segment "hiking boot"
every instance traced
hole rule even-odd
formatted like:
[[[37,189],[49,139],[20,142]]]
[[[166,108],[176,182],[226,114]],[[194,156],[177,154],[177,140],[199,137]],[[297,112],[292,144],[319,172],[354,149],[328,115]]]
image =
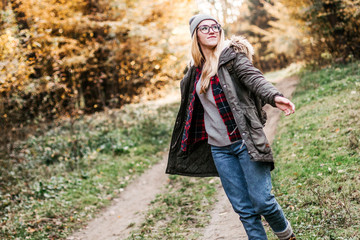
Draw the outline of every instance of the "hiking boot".
[[[292,234],[288,240],[296,240],[296,238],[294,234]]]

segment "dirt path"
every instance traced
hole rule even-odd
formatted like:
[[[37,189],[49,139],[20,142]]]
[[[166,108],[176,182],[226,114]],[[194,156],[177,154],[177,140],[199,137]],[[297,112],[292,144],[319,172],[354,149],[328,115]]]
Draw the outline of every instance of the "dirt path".
[[[66,239],[70,240],[105,240],[126,239],[132,230],[137,228],[143,221],[149,205],[156,195],[162,192],[164,186],[168,181],[168,175],[165,174],[167,159],[167,153],[165,153],[163,159],[136,179],[125,188],[118,198],[114,199],[111,205],[103,210],[99,215],[88,223],[86,227],[75,233]],[[165,104],[169,104],[180,101],[180,90],[176,87],[170,87],[170,89],[165,89],[166,95],[159,99],[147,101],[145,104],[155,108]]]
[[[147,171],[132,183],[128,185],[118,198],[114,199],[112,205],[103,210],[101,214],[88,223],[86,227],[70,236],[67,240],[95,240],[102,239],[106,240],[121,239],[126,239],[129,235],[132,229],[137,228],[143,221],[149,205],[156,195],[162,192],[163,186],[167,183],[168,177],[165,172],[167,154],[165,154],[163,160]],[[239,240],[247,239],[246,233],[242,227],[237,215],[233,211],[231,206],[221,186],[220,185],[217,197],[218,201],[210,214],[211,220],[208,226],[203,230],[204,240],[230,239],[233,240],[235,235]],[[265,131],[271,143],[276,131],[277,123],[280,117],[280,111],[269,106],[265,109],[268,113],[268,120]],[[275,82],[278,89],[288,97],[293,93],[297,82],[297,78],[286,78]],[[177,97],[172,97],[170,101],[176,101]],[[164,102],[164,99],[159,102]]]
[[[168,176],[164,174],[165,168],[165,155],[164,159],[143,174],[137,179],[126,187],[124,191],[120,194],[119,198],[114,199],[112,205],[108,207],[97,217],[88,223],[87,227],[68,238],[70,240],[99,240],[101,239],[106,240],[125,239],[129,234],[133,228],[138,226],[143,221],[145,212],[146,214],[150,201],[154,199],[157,194],[161,193],[162,187],[168,181]]]

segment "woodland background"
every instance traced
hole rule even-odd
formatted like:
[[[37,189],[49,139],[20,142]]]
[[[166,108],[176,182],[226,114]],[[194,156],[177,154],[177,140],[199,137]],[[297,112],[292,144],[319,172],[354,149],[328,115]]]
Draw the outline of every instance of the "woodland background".
[[[163,152],[167,150],[178,103],[158,105],[143,100],[157,98],[174,90],[183,74],[189,59],[190,37],[188,19],[200,10],[218,17],[228,37],[232,35],[244,35],[255,48],[254,65],[263,71],[278,78],[292,67],[304,66],[296,73],[301,80],[292,99],[297,107],[297,114],[280,122],[278,135],[273,146],[278,166],[273,173],[273,184],[280,203],[288,214],[300,239],[357,239],[360,215],[359,169],[360,153],[359,105],[360,79],[360,0],[242,0],[21,0],[0,0],[0,239],[63,239],[82,226],[115,197],[137,176],[163,158]],[[168,192],[161,194],[153,201],[143,226],[134,236],[142,236],[147,239],[191,238],[188,231],[203,227],[208,219],[207,213],[214,202],[217,187],[214,180],[181,178],[172,176],[167,184]]]
[[[218,17],[223,24],[228,36],[235,34],[244,34],[256,49],[255,65],[264,71],[282,68],[295,61],[302,61],[314,65],[323,65],[333,62],[342,62],[360,58],[360,0],[309,0],[271,1],[251,0],[245,1],[219,0],[201,0],[197,1],[185,0],[108,0],[2,0],[0,4],[1,9],[0,30],[0,105],[1,145],[11,149],[11,142],[26,135],[34,125],[55,120],[64,116],[73,116],[118,107],[131,101],[139,101],[141,96],[151,95],[167,83],[180,78],[188,57],[188,19],[197,12],[198,7]]]
[[[189,55],[188,19],[200,9],[217,16],[223,25],[228,37],[234,34],[244,34],[256,49],[255,65],[263,71],[267,71],[282,68],[296,61],[304,61],[312,66],[322,66],[334,62],[345,62],[360,58],[360,0],[301,0],[273,1],[253,0],[243,1],[221,0],[156,0],[152,1],[138,0],[1,0],[0,8],[0,129],[2,137],[0,143],[7,152],[11,151],[13,141],[26,136],[35,127],[42,123],[52,122],[61,117],[71,117],[103,110],[109,108],[117,108],[128,102],[140,100],[141,96],[156,96],[156,90],[170,82],[180,79]]]

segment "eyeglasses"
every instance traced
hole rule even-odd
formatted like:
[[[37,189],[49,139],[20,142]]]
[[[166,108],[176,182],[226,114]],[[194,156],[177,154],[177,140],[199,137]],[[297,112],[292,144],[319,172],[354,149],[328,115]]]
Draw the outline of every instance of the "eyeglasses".
[[[197,28],[198,29],[204,34],[208,34],[210,32],[210,28],[216,33],[221,31],[221,25],[219,24],[215,24],[210,26],[206,25],[202,25]]]

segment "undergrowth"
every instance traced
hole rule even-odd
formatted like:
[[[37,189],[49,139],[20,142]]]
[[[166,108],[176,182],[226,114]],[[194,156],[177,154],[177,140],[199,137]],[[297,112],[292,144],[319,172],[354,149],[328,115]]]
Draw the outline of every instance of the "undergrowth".
[[[10,156],[2,156],[0,163],[0,199],[1,239],[60,239],[65,237],[91,217],[102,207],[110,202],[113,197],[118,195],[131,180],[162,158],[163,153],[166,149],[170,138],[175,111],[177,104],[154,107],[139,105],[126,105],[122,110],[110,111],[89,116],[84,116],[74,121],[63,121],[57,128],[40,131],[38,135],[16,143],[15,147]]]
[[[328,240],[343,239],[352,240],[359,239],[360,219],[360,125],[360,63],[355,63],[344,66],[334,66],[314,72],[305,71],[301,75],[301,81],[297,88],[293,100],[297,107],[296,113],[290,117],[283,118],[278,128],[278,133],[274,143],[274,150],[276,154],[276,168],[273,173],[273,183],[276,196],[293,226],[294,230],[297,234],[297,239],[309,240],[314,239]],[[276,239],[273,235],[272,239]]]
[[[59,127],[17,143],[11,155],[1,160],[0,165],[1,239],[63,239],[94,215],[101,207],[109,203],[114,196],[118,195],[131,180],[160,159],[168,144],[177,105],[168,105],[160,108],[146,108],[137,106],[131,109],[109,112],[62,123]],[[309,240],[358,239],[360,216],[360,124],[360,63],[354,63],[344,66],[336,66],[314,72],[304,71],[301,75],[301,80],[293,99],[298,109],[293,116],[282,118],[273,147],[276,160],[276,169],[272,172],[274,192],[285,213],[291,222],[298,239]],[[212,178],[194,178],[171,176],[164,192],[156,196],[150,206],[142,225],[134,229],[129,239],[197,239],[201,236],[198,230],[210,221],[208,214],[214,202],[213,198],[220,181]],[[269,231],[270,240],[276,238]]]

